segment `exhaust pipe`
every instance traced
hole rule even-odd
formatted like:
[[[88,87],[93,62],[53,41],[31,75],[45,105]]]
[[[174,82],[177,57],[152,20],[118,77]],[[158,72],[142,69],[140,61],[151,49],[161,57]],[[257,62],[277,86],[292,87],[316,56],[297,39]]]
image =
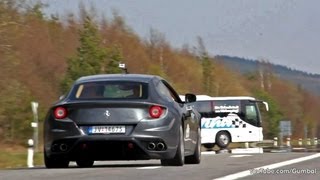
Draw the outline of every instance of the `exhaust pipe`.
[[[61,144],[60,146],[60,150],[64,152],[65,151],[69,148],[68,147],[66,144]]]
[[[148,144],[148,149],[150,150],[154,150],[156,147],[155,143],[151,142]]]
[[[54,152],[59,151],[59,145],[57,144],[53,144],[51,148],[52,151]]]
[[[164,143],[160,142],[157,144],[157,148],[161,151],[165,149],[165,147]]]

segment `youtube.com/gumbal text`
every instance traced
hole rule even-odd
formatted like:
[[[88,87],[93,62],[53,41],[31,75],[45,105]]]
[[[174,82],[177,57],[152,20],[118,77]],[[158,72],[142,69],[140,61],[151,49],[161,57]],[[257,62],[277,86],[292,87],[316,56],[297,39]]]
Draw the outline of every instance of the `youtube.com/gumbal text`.
[[[305,174],[314,175],[319,174],[320,176],[320,169],[314,168],[309,168],[301,169],[298,168],[282,169],[277,168],[279,169],[260,168],[254,168],[256,169],[251,169],[250,172],[251,175],[264,174],[297,174]]]

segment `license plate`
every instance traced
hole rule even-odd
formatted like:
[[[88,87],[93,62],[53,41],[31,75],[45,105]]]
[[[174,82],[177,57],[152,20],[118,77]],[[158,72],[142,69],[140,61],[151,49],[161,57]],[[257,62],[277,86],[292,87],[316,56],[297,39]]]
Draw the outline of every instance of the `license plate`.
[[[125,126],[93,126],[89,128],[89,134],[107,134],[118,133],[122,134],[125,133]]]

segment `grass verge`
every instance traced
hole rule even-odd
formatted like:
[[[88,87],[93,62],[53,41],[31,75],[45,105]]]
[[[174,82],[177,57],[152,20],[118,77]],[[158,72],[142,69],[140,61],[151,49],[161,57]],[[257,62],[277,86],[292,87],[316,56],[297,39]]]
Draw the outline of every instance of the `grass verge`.
[[[27,168],[27,147],[15,146],[13,147],[12,146],[8,147],[0,148],[0,169],[15,168]],[[41,152],[36,152],[34,155],[34,166],[43,166],[43,153]]]

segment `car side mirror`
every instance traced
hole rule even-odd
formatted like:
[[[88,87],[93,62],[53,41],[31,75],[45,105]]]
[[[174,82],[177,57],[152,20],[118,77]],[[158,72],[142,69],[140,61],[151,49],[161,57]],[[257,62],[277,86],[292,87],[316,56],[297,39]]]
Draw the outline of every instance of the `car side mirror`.
[[[185,94],[185,102],[188,103],[195,102],[196,100],[196,95],[192,94]]]

